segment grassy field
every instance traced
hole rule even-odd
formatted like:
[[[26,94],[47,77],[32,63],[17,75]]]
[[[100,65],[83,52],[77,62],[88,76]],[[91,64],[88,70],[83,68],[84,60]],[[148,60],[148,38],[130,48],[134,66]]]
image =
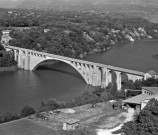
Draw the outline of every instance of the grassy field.
[[[0,125],[0,135],[60,135],[55,131],[53,130],[38,124],[28,119],[23,119],[21,120],[12,122]]]
[[[36,117],[36,115],[33,115],[27,118],[16,121],[15,121],[0,125],[0,135],[59,135],[59,133],[62,129],[63,125],[64,124],[62,123],[71,118],[72,119],[78,119],[80,122],[80,128],[87,127],[94,129],[107,128],[112,128],[116,126],[122,122],[125,118],[126,117],[122,117],[122,111],[120,110],[113,110],[112,105],[112,104],[108,102],[104,103],[99,103],[94,105],[90,104],[85,105],[67,109],[63,109],[55,110],[61,113],[57,113],[53,112],[54,113],[47,112],[43,113],[47,116],[48,116],[48,120],[43,120],[40,118]],[[73,113],[69,112],[73,111]]]
[[[67,120],[71,118],[72,119],[78,119],[80,122],[80,127],[92,127],[93,129],[104,128],[110,128],[114,127],[123,121],[121,119],[120,120],[122,111],[118,110],[113,110],[112,105],[111,103],[108,102],[104,103],[97,103],[94,108],[92,104],[89,104],[72,108],[71,109],[75,112],[73,113],[66,113],[66,110],[68,109],[61,109],[57,110],[61,113],[55,113],[51,114],[48,112],[45,113],[46,116],[48,116],[49,120],[45,121],[41,120],[41,119],[34,116],[31,117],[32,121],[36,121],[39,124],[57,131],[62,130],[62,124]]]

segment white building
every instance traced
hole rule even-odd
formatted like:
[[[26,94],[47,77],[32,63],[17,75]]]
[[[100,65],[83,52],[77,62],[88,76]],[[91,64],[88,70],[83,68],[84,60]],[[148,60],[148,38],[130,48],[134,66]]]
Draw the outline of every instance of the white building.
[[[11,39],[12,41],[12,39],[9,35],[11,31],[12,30],[3,30],[2,33],[3,35],[1,37],[1,44],[3,45],[7,45],[8,44]]]
[[[63,130],[74,130],[79,127],[79,120],[77,119],[70,119],[72,118],[65,120],[65,122],[63,124]]]
[[[144,80],[148,80],[146,79],[151,78],[158,79],[158,74],[153,70],[152,70],[148,71],[148,72],[144,74]]]
[[[154,98],[158,100],[158,87],[142,87],[142,94],[140,94],[131,98],[127,99],[122,101],[122,106],[128,105],[135,108],[139,106],[141,111],[153,97]]]

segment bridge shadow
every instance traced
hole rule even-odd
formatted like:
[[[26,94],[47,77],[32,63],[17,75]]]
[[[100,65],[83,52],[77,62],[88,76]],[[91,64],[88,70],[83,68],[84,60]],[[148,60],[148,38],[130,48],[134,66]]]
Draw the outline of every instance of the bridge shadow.
[[[69,71],[58,69],[51,67],[44,66],[40,66],[36,69],[37,71],[42,70],[48,70],[57,72],[61,73],[72,76],[73,77],[74,77],[83,81],[85,81],[79,73],[74,73]],[[77,72],[77,71],[76,70],[76,72]]]

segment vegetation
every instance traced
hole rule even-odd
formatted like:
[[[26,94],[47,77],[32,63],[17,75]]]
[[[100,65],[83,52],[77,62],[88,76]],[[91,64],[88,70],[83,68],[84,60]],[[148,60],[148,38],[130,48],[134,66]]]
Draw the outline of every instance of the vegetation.
[[[123,82],[122,85],[123,83],[123,89],[130,89],[141,90],[142,87],[158,87],[158,79],[150,78],[146,79],[148,80],[138,80],[134,82],[132,80]]]
[[[142,110],[138,116],[136,116],[135,120],[131,122],[125,123],[125,124],[120,131],[116,131],[119,132],[124,133],[124,135],[157,135],[158,133],[158,101],[156,99],[152,99],[143,110]]]
[[[21,111],[21,117],[25,117],[31,115],[36,113],[34,112],[36,112],[34,108],[30,106],[25,106]]]
[[[84,128],[82,129],[78,129],[71,131],[62,131],[61,135],[96,135],[96,132],[92,129],[88,128]]]
[[[0,130],[2,135],[61,135],[56,132],[58,131],[52,130],[52,129],[41,125],[36,123],[36,122],[33,121],[28,119],[22,119],[20,120],[12,122],[14,123],[9,123],[3,124],[0,126]]]
[[[1,51],[0,54],[1,55],[0,60],[0,67],[7,67],[16,66],[17,64],[17,63],[14,58],[14,56],[11,52]]]
[[[0,117],[0,123],[3,123],[11,121],[20,119],[24,117],[26,117],[35,113],[36,111],[30,106],[26,106],[21,110],[21,114],[11,113],[7,113],[1,116]]]
[[[0,67],[7,67],[16,66],[17,64],[17,62],[15,61],[13,53],[9,52],[6,52],[4,48],[1,44],[0,42]]]
[[[150,36],[154,38],[158,38],[158,24],[152,23],[144,19],[137,17],[133,17],[125,15],[112,14],[98,13],[88,12],[66,11],[58,11],[50,10],[52,11],[36,10],[26,10],[19,9],[15,10],[10,11],[6,10],[1,10],[0,27],[4,29],[11,29],[12,31],[10,35],[14,39],[10,41],[10,45],[26,48],[32,49],[40,51],[71,57],[75,57],[82,58],[89,53],[96,52],[104,51],[108,49],[112,45],[122,41],[129,41],[130,37],[137,40],[138,39],[148,38]]]
[[[58,109],[66,107],[65,103],[58,101],[55,99],[51,99],[49,102],[45,103],[42,101],[40,106],[38,110],[38,112],[42,112],[47,111]]]
[[[41,102],[41,105],[39,109],[37,110],[41,112],[43,111],[47,111],[63,108],[67,108],[72,107],[79,106],[91,103],[91,104],[95,104],[101,102],[106,102],[106,101],[118,99],[122,97],[122,92],[117,91],[116,86],[116,84],[111,84],[105,89],[103,89],[99,88],[92,92],[86,92],[80,96],[77,97],[73,100],[69,102],[65,103],[57,101],[54,99],[51,100],[46,103],[45,102]]]
[[[7,113],[1,116],[0,117],[0,123],[3,123],[15,120],[20,119],[20,116],[18,114],[14,113]]]

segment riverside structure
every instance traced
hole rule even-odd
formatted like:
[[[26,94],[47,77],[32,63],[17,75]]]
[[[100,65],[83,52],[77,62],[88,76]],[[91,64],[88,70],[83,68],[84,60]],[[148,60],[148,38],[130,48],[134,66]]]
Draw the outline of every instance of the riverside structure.
[[[128,79],[133,81],[134,83],[136,80],[140,80],[144,78],[144,72],[141,72],[133,70],[126,69],[108,65],[81,60],[67,57],[51,54],[37,51],[28,49],[11,46],[5,46],[6,51],[11,51],[14,53],[14,57],[15,59],[18,63],[18,68],[26,70],[36,70],[38,66],[47,61],[52,60],[60,61],[64,62],[68,64],[78,71],[78,72],[83,78],[87,84],[94,86],[100,86],[103,88],[104,88],[109,85],[108,84],[112,82],[112,71],[115,72],[116,76],[116,82],[118,91],[119,90],[121,90],[122,74],[124,73],[127,75]]]

